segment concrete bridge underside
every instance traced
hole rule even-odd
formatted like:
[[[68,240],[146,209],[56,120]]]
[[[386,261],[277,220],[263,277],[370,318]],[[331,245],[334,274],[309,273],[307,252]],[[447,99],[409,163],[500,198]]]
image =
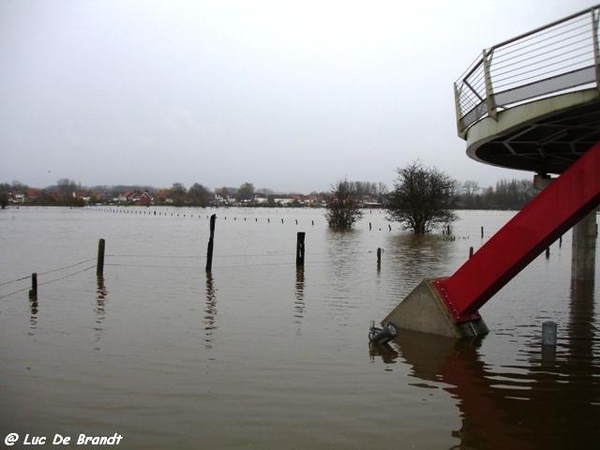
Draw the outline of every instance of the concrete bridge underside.
[[[518,106],[498,113],[496,120],[488,117],[473,125],[467,132],[467,155],[478,161],[506,168],[517,169],[543,174],[560,174],[572,164],[596,143],[600,141],[600,91],[596,88],[566,94]]]

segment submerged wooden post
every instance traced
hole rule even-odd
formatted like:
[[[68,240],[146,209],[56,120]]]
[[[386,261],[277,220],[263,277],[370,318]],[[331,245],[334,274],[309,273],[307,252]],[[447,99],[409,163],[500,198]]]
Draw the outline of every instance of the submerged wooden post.
[[[481,226],[481,239],[485,238],[484,237],[484,228],[485,227]]]
[[[296,261],[296,265],[299,267],[303,267],[304,265],[305,253],[305,232],[298,232],[297,235]]]
[[[379,271],[381,268],[381,260],[382,250],[383,249],[379,248],[377,250],[377,270]]]
[[[31,280],[31,288],[29,292],[29,298],[32,299],[36,299],[37,297],[37,273],[32,273]]]
[[[555,346],[557,341],[557,326],[556,322],[551,321],[547,321],[542,323],[542,345],[546,346],[547,345],[551,346]]]
[[[105,251],[105,239],[101,238],[99,241],[98,246],[97,266],[97,270],[96,272],[97,276],[103,276],[104,261]]]
[[[207,253],[206,272],[210,272],[212,269],[213,250],[214,244],[214,236],[215,228],[216,214],[212,214],[210,220],[210,234],[208,246]]]
[[[473,256],[474,250],[473,246],[472,245],[469,249],[469,258],[471,258]]]

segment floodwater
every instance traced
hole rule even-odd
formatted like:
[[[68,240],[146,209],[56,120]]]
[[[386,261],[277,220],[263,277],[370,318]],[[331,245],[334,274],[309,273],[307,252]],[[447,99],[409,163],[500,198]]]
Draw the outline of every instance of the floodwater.
[[[539,449],[598,448],[600,444],[600,355],[598,288],[592,283],[570,282],[571,233],[552,246],[549,258],[542,254],[480,310],[491,332],[480,340],[459,341],[403,331],[389,348],[371,351],[366,337],[372,320],[380,321],[425,277],[448,276],[467,259],[470,245],[477,249],[512,216],[512,212],[460,211],[452,240],[440,235],[414,237],[386,220],[384,212],[368,210],[353,232],[330,232],[321,209],[233,209],[117,208],[100,207],[87,209],[47,208],[16,208],[0,211],[0,439],[17,432],[17,448],[23,448],[25,438],[46,437],[46,448],[57,434],[77,440],[80,434],[92,437],[121,435],[120,449],[365,449],[388,448],[425,449]],[[558,343],[554,352],[542,351],[541,328],[546,319],[558,322]],[[204,272],[211,214],[217,215],[212,273]],[[303,271],[295,265],[296,232],[306,231],[306,259]],[[98,239],[107,239],[104,277],[97,278],[95,269]],[[29,300],[30,274],[38,273],[38,301]],[[376,260],[377,247],[384,249],[380,269]]]

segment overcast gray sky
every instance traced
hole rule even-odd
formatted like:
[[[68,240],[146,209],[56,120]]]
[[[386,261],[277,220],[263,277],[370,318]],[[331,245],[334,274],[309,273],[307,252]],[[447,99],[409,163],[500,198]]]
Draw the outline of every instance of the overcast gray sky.
[[[499,42],[593,5],[595,1],[575,0],[334,1],[328,0],[267,1],[189,0],[0,0],[0,182],[18,181],[42,188],[63,177],[87,184],[148,184],[159,187],[198,182],[212,189],[249,182],[278,191],[328,190],[333,182],[342,179],[382,182],[392,187],[396,168],[417,159],[443,170],[460,181],[474,180],[487,187],[501,178],[528,178],[529,174],[482,165],[467,158],[464,142],[456,136],[453,83],[483,50]]]

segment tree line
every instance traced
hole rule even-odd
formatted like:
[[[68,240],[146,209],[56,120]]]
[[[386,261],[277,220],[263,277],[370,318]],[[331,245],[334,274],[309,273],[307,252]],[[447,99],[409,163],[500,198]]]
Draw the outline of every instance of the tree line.
[[[30,187],[17,181],[10,183],[0,183],[0,204],[6,206],[11,202],[47,206],[82,206],[86,204],[109,203],[128,203],[128,200],[118,200],[127,192],[149,193],[154,204],[171,204],[175,206],[218,206],[219,202],[225,205],[229,199],[251,206],[257,205],[258,198],[264,199],[263,206],[279,206],[272,200],[278,196],[270,189],[256,189],[252,183],[246,182],[237,187],[223,187],[213,190],[199,183],[193,183],[189,188],[178,182],[167,188],[158,189],[151,186],[135,185],[96,186],[88,188],[73,180],[64,178],[58,180],[56,184],[42,189]],[[498,181],[495,187],[480,187],[476,181],[453,182],[453,209],[520,209],[532,199],[536,193],[531,181],[511,179]],[[366,198],[385,206],[389,201],[390,193],[387,186],[383,183],[363,181],[346,181],[346,188],[357,196],[357,205],[364,205]],[[323,204],[328,192],[313,192],[312,197],[316,199],[318,204]],[[289,203],[296,206],[300,204]]]
[[[473,181],[468,181],[456,184],[457,208],[462,209],[512,210],[519,210],[533,199],[537,195],[538,191],[534,188],[532,180],[510,180],[504,179],[497,182],[495,188],[491,187],[481,188],[477,182]]]
[[[496,190],[490,187],[482,190],[476,182],[470,181],[461,184],[452,179],[448,174],[433,167],[425,167],[419,162],[414,162],[402,167],[398,168],[393,190],[385,195],[385,206],[390,220],[397,221],[416,234],[425,234],[440,226],[445,226],[457,220],[456,209],[520,209],[535,197],[536,193],[532,181],[522,180],[501,180],[496,185]],[[331,228],[342,230],[352,228],[353,224],[362,217],[359,200],[361,193],[355,184],[346,180],[341,180],[334,185],[326,198],[327,213],[326,217]]]

